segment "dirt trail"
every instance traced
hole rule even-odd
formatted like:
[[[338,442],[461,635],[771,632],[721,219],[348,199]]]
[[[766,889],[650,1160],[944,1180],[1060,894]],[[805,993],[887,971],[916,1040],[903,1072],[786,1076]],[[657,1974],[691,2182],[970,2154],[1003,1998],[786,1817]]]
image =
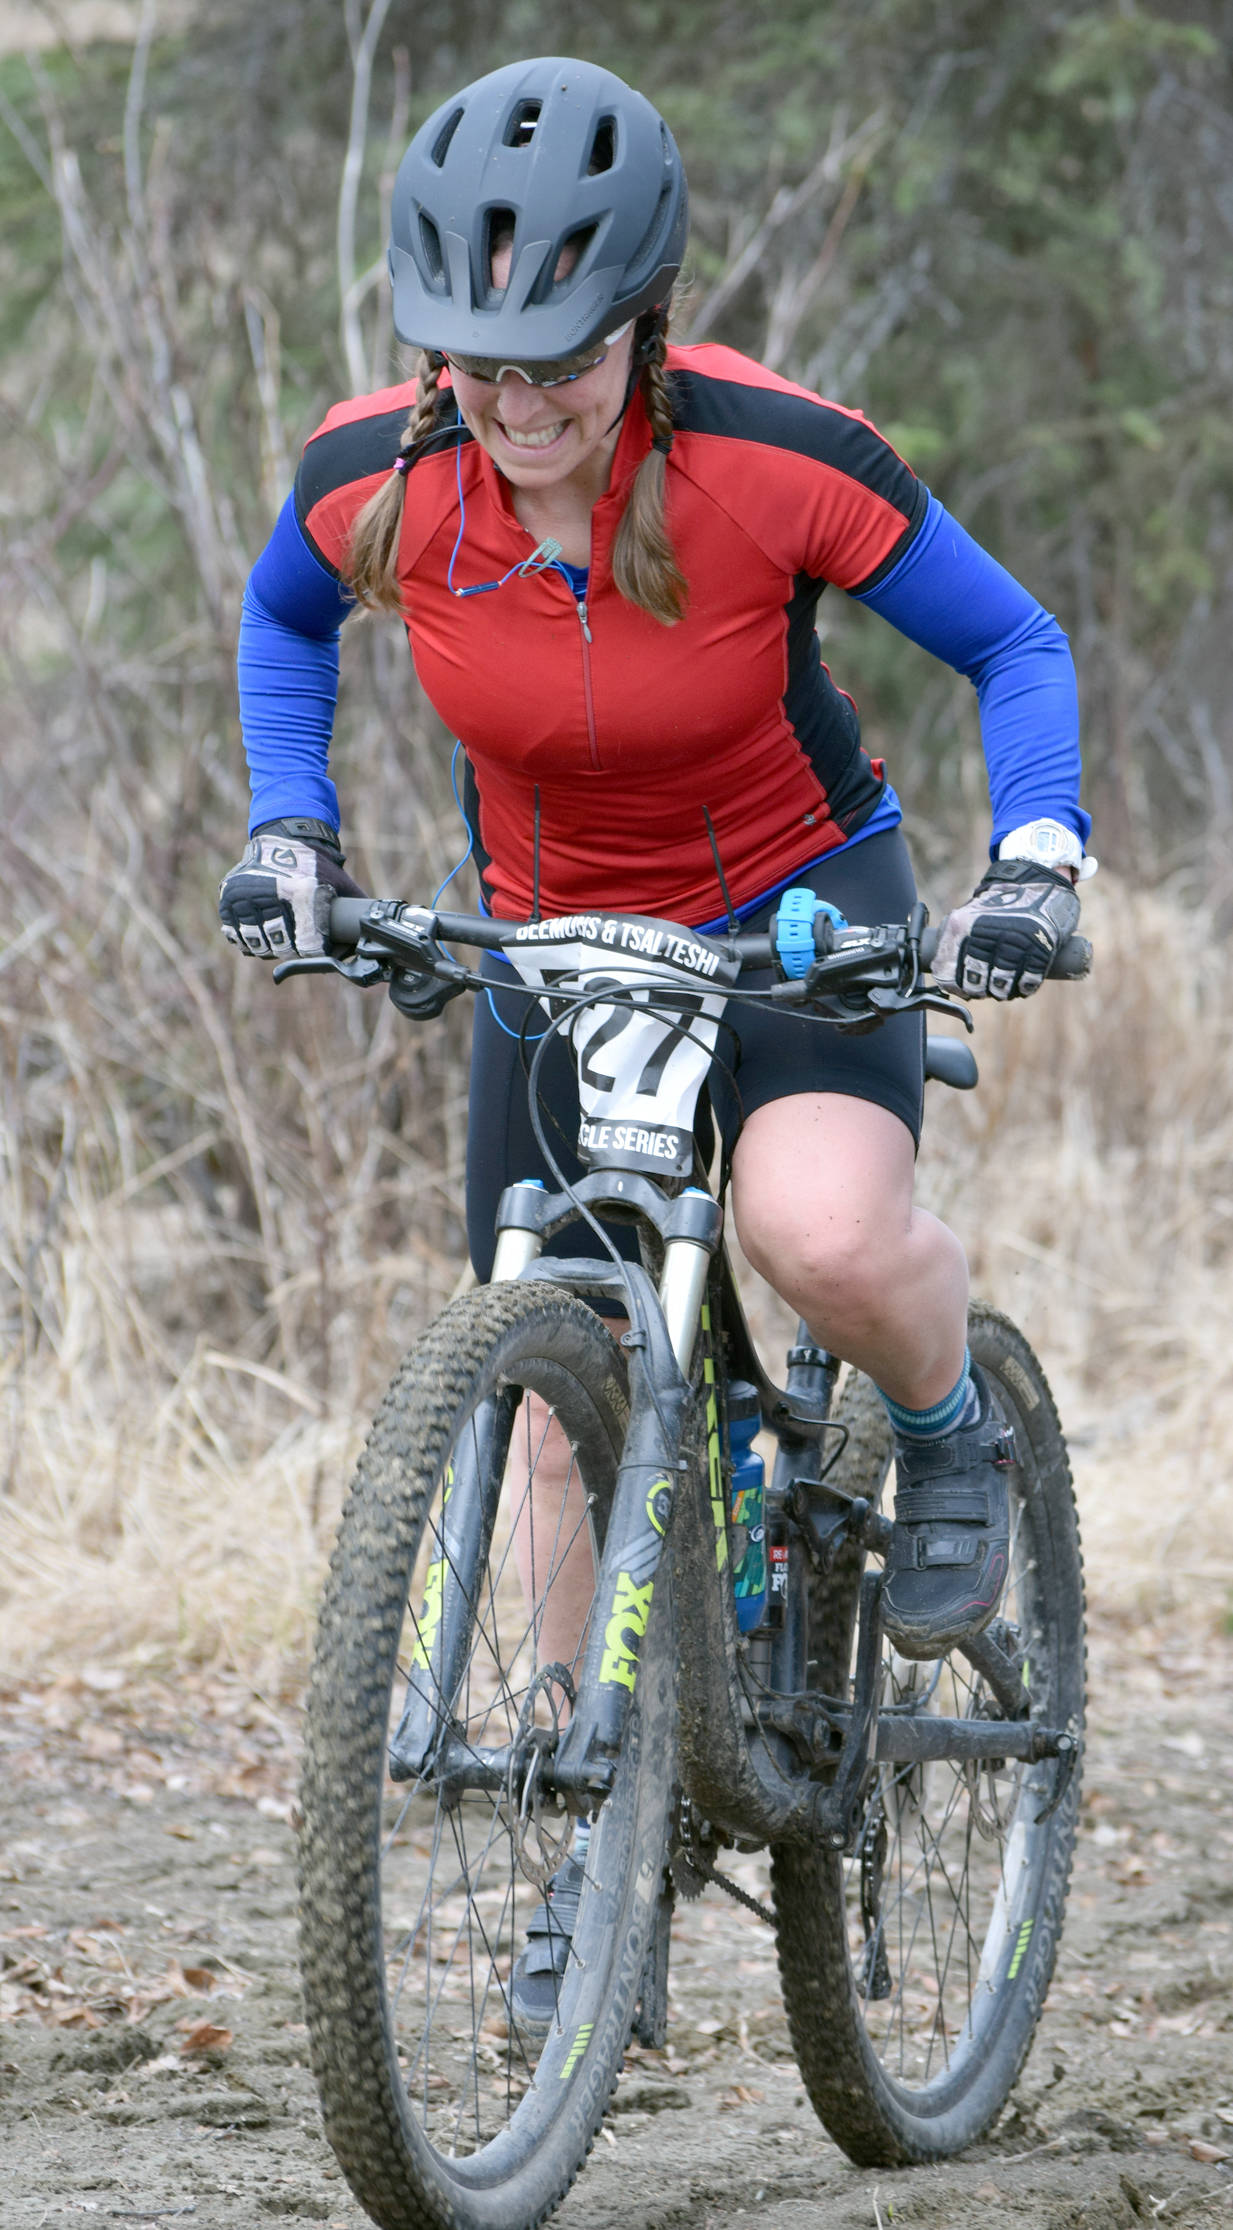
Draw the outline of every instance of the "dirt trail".
[[[716,1892],[677,1913],[670,2048],[632,2056],[591,2163],[557,2218],[563,2230],[648,2230],[668,2223],[723,2230],[745,2214],[779,2230],[910,2225],[956,2230],[1002,2221],[1054,2230],[1118,2230],[1135,2225],[1233,2223],[1233,1730],[1228,1705],[1233,1648],[1183,1631],[1105,1629],[1093,1647],[1093,1725],[1080,1856],[1057,1979],[1025,2077],[993,2138],[955,2164],[897,2174],[855,2171],[819,2129],[789,2058],[769,1932]],[[11,2230],[82,2221],[183,2222],[191,2230],[260,2230],[261,2223],[363,2225],[319,2132],[295,1981],[293,1842],[289,1822],[295,1721],[221,1680],[179,1695],[151,1684],[129,1694],[111,1673],[2,1699],[0,1817],[0,2224]],[[760,1861],[734,1862],[747,1887],[762,1887]]]

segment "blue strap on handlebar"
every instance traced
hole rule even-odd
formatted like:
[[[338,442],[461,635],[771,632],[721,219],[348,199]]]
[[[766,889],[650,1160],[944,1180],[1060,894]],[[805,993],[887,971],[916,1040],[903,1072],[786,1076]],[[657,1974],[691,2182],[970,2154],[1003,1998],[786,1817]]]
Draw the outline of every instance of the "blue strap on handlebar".
[[[815,960],[814,921],[819,912],[828,916],[836,930],[848,927],[847,919],[835,905],[820,898],[808,886],[793,886],[783,893],[779,901],[775,932],[777,957],[787,979],[802,979]]]

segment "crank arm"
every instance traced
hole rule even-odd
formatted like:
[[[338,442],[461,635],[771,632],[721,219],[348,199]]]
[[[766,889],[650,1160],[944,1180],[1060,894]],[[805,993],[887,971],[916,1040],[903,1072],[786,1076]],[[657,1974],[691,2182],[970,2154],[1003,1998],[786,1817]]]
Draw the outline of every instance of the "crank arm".
[[[997,1629],[1006,1632],[1005,1621],[999,1620],[982,1633],[959,1643],[960,1652],[985,1681],[1008,1718],[1015,1721],[1025,1719],[1030,1707],[1030,1696],[1024,1681],[1022,1661],[1009,1654],[1001,1645]]]
[[[880,1572],[866,1572],[861,1583],[852,1706],[831,1785],[820,1792],[815,1807],[816,1830],[825,1844],[836,1850],[852,1850],[860,1830],[861,1796],[867,1770],[877,1753],[881,1659],[881,1598],[885,1576]]]

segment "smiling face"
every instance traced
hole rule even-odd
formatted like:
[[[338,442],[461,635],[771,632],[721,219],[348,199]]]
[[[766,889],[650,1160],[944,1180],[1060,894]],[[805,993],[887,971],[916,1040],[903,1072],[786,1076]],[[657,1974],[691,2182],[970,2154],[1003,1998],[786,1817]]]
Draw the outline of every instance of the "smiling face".
[[[454,391],[464,423],[514,487],[540,491],[574,479],[592,501],[604,490],[617,444],[634,342],[632,327],[619,336],[596,366],[568,383],[549,388],[534,388],[516,372],[508,369],[497,383],[473,378],[455,364],[450,367]],[[498,288],[508,282],[511,252],[508,242],[494,245],[491,269]],[[557,276],[567,275],[568,264],[563,255]]]

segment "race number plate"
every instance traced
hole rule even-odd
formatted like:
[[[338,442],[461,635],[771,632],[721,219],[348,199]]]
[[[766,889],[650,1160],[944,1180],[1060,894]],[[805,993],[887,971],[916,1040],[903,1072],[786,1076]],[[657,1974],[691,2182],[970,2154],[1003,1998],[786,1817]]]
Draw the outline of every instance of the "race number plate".
[[[577,1149],[583,1163],[688,1176],[692,1169],[692,1127],[697,1097],[710,1065],[729,985],[735,981],[739,967],[716,943],[684,927],[643,917],[591,914],[567,916],[521,926],[504,952],[527,984],[541,988],[550,1015],[573,1014],[562,1030],[570,1037],[577,1063],[581,1116]]]

